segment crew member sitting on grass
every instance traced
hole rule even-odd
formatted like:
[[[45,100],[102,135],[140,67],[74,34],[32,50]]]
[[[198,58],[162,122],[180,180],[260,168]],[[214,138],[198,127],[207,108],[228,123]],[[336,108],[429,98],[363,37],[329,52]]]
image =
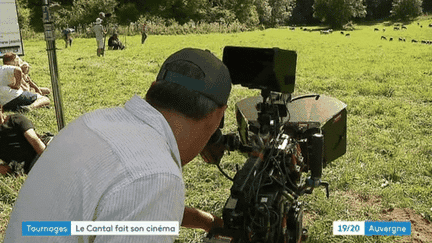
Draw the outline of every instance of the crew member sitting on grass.
[[[30,67],[30,66],[27,62],[23,62],[20,67],[23,73],[23,80],[21,85],[21,89],[24,91],[29,91],[33,93],[39,94],[45,96],[51,93],[51,90],[48,88],[44,87],[40,87],[33,81],[29,75]]]
[[[109,49],[114,50],[123,50],[125,47],[122,43],[118,38],[118,36],[115,32],[109,39],[108,41],[108,45]]]
[[[20,173],[21,171],[27,174],[30,170],[32,162],[45,150],[46,146],[36,133],[33,125],[31,121],[21,114],[13,114],[8,116],[4,116],[2,107],[0,109],[0,159],[4,163],[0,165],[0,174],[15,173],[13,172]]]
[[[34,237],[22,236],[22,222],[30,221],[176,221],[182,226],[202,229],[208,232],[212,227],[222,227],[223,221],[211,214],[197,209],[185,207],[185,187],[182,177],[182,168],[201,152],[213,134],[218,128],[227,107],[227,102],[231,89],[231,81],[228,69],[220,60],[208,51],[188,48],[174,53],[163,64],[155,82],[150,87],[144,99],[134,95],[123,107],[98,110],[84,115],[62,129],[36,163],[21,189],[9,221],[4,242],[174,242],[175,235],[81,235],[46,237],[40,236]]]
[[[0,67],[0,105],[3,105],[3,109],[9,111],[29,111],[36,108],[44,107],[50,104],[49,98],[38,94],[27,91],[23,91],[21,87],[23,80],[23,73],[19,65],[20,59],[15,53],[9,52],[3,56],[3,61],[4,65]]]

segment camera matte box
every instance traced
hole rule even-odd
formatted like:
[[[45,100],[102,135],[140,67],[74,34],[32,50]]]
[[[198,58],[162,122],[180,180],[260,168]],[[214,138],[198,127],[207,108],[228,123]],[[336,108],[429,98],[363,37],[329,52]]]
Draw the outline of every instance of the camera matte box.
[[[347,115],[346,104],[338,100],[338,99],[322,95],[321,94],[317,100],[316,97],[307,97],[295,100],[287,105],[289,114],[289,123],[307,124],[308,123],[319,123],[324,137],[324,165],[336,159],[346,153],[347,137],[346,139],[347,121]]]
[[[322,95],[321,94],[317,100],[315,96],[296,99],[292,102],[287,104],[288,112],[288,116],[283,119],[283,123],[287,125],[300,126],[306,129],[319,127],[324,135],[324,165],[336,159],[346,153],[347,137],[346,138],[347,124],[347,115],[346,104],[334,98]],[[247,144],[249,140],[248,135],[250,124],[257,124],[258,112],[255,106],[262,101],[261,95],[244,99],[236,104],[236,116],[240,138],[243,144]]]

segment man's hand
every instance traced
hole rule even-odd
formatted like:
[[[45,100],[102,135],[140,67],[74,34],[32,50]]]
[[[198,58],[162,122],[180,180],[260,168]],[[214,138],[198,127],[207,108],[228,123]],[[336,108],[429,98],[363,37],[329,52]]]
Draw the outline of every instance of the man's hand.
[[[183,221],[181,226],[189,228],[197,228],[202,229],[208,232],[213,228],[219,227],[223,227],[223,221],[222,219],[204,211],[198,209],[186,207],[184,211]]]

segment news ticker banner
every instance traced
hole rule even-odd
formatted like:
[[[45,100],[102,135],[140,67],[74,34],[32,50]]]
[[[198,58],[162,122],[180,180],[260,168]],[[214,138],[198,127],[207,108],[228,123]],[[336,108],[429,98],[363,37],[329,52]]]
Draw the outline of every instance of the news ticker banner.
[[[26,221],[22,223],[22,236],[60,236],[83,235],[179,235],[179,222],[175,221]]]
[[[390,236],[411,236],[411,221],[333,221],[333,235],[356,235],[371,236],[375,235]]]
[[[26,221],[22,223],[22,236],[60,236],[83,235],[179,235],[179,223],[176,221]],[[393,236],[407,236],[411,235],[411,222],[383,221],[333,221],[333,235],[359,235],[370,236],[374,235]]]

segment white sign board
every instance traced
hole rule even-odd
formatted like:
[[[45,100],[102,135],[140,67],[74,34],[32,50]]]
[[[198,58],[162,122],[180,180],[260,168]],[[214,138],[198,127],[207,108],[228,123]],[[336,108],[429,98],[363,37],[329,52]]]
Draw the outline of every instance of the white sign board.
[[[7,52],[13,52],[19,55],[24,55],[24,53],[21,35],[20,28],[18,22],[17,8],[15,0],[0,0],[0,58]]]

